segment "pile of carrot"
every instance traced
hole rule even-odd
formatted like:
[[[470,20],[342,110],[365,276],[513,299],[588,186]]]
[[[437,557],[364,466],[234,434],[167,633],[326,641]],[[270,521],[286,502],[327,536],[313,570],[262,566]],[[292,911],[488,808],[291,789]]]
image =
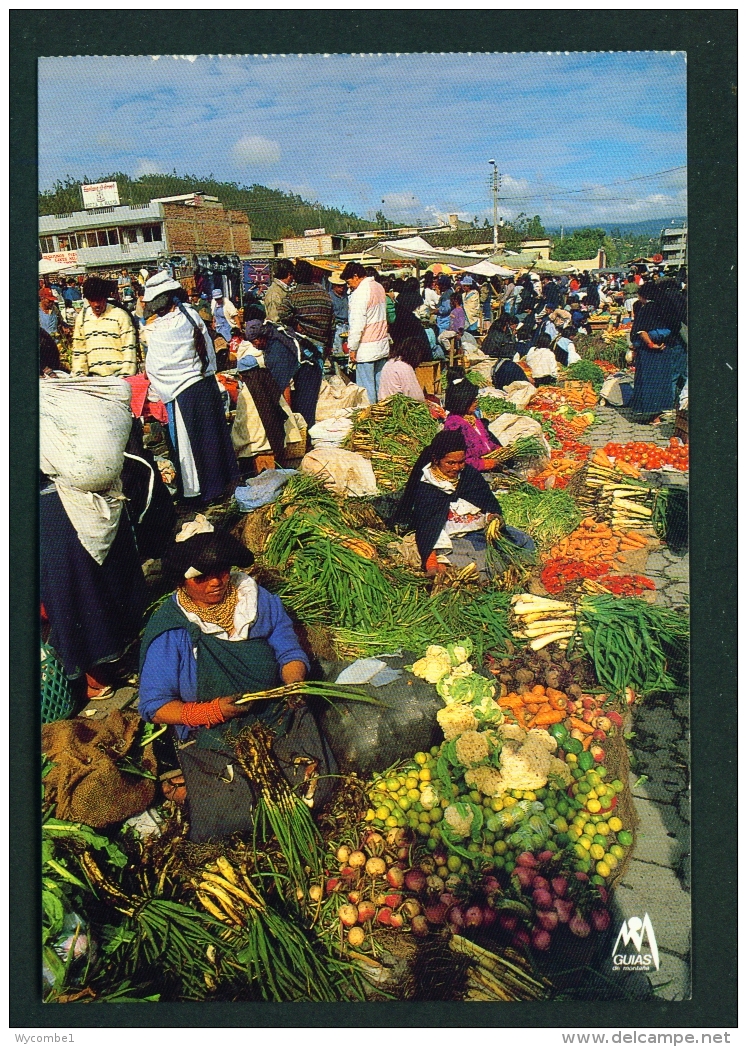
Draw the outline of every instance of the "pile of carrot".
[[[605,454],[601,449],[597,449],[589,460],[590,464],[594,465],[602,469],[608,470],[612,473],[616,470],[620,473],[637,479],[640,478],[640,472],[636,467],[620,459],[614,461]],[[611,475],[608,479],[615,479]]]
[[[588,408],[596,406],[597,401],[597,396],[591,383],[586,381],[582,383],[578,382],[573,383],[567,382],[561,389],[566,400],[575,410],[582,411]]]
[[[649,539],[638,532],[617,530],[604,523],[599,523],[591,518],[583,519],[578,528],[555,545],[546,555],[545,560],[564,558],[583,561],[598,560],[609,560],[615,557],[620,561],[619,553],[642,549],[648,544]]]
[[[504,712],[509,712],[520,726],[526,730],[536,727],[545,729],[554,724],[563,722],[567,716],[568,697],[565,693],[550,687],[536,685],[522,694],[512,692],[499,699],[499,704]]]

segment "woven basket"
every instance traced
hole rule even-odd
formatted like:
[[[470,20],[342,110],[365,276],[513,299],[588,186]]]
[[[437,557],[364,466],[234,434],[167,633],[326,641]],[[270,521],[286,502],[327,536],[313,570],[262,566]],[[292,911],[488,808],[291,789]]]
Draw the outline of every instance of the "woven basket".
[[[61,664],[53,648],[44,642],[41,646],[41,719],[44,724],[69,718],[73,712],[74,702],[71,686],[69,681],[65,675]]]

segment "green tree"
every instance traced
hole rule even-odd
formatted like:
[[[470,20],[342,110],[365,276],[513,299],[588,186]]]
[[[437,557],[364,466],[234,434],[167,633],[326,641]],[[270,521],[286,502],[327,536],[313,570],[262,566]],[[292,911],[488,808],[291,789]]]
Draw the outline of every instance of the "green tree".
[[[593,258],[600,247],[604,247],[607,254],[608,263],[612,264],[611,257],[616,255],[615,245],[603,228],[584,228],[575,231],[567,236],[561,241],[556,242],[551,252],[552,260],[566,261]]]

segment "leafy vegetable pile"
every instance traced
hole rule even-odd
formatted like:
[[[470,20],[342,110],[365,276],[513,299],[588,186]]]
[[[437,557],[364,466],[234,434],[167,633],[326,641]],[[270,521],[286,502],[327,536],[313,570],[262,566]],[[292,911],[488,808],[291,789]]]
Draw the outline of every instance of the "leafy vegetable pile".
[[[601,367],[590,361],[586,360],[581,360],[569,366],[564,373],[564,378],[576,381],[582,381],[591,382],[596,393],[598,393],[605,380],[604,372]]]
[[[427,406],[401,394],[396,394],[385,400],[356,412],[353,416],[353,427],[342,446],[370,459],[379,487],[396,491],[403,486],[410,469],[420,453],[432,440],[441,426],[431,415]]]
[[[519,489],[498,496],[503,514],[507,524],[527,532],[541,546],[554,543],[561,538],[575,530],[582,518],[582,514],[571,495],[562,490],[539,491],[527,483]]]

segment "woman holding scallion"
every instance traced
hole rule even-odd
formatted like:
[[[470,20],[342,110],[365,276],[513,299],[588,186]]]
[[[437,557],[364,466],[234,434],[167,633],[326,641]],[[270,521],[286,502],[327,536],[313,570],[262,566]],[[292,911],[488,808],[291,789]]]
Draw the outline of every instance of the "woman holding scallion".
[[[171,777],[173,799],[181,799],[177,791],[185,787],[192,841],[200,842],[251,829],[256,789],[239,765],[232,743],[243,728],[257,722],[274,733],[273,754],[290,786],[301,787],[308,803],[323,806],[331,790],[330,778],[317,778],[333,771],[333,760],[309,709],[270,699],[241,702],[240,697],[305,680],[310,665],[280,599],[259,586],[253,578],[242,570],[253,565],[253,554],[227,533],[217,532],[202,515],[185,525],[164,559],[164,570],[177,587],[149,620],[142,642],[139,711],[143,719],[172,727],[184,783]]]
[[[398,507],[396,521],[414,528],[416,544],[426,573],[433,576],[444,572],[449,566],[463,568],[474,565],[484,579],[506,569],[513,560],[532,556],[536,546],[529,535],[505,524],[498,501],[481,473],[467,462],[466,442],[462,429],[445,429],[439,432],[414,465]]]

